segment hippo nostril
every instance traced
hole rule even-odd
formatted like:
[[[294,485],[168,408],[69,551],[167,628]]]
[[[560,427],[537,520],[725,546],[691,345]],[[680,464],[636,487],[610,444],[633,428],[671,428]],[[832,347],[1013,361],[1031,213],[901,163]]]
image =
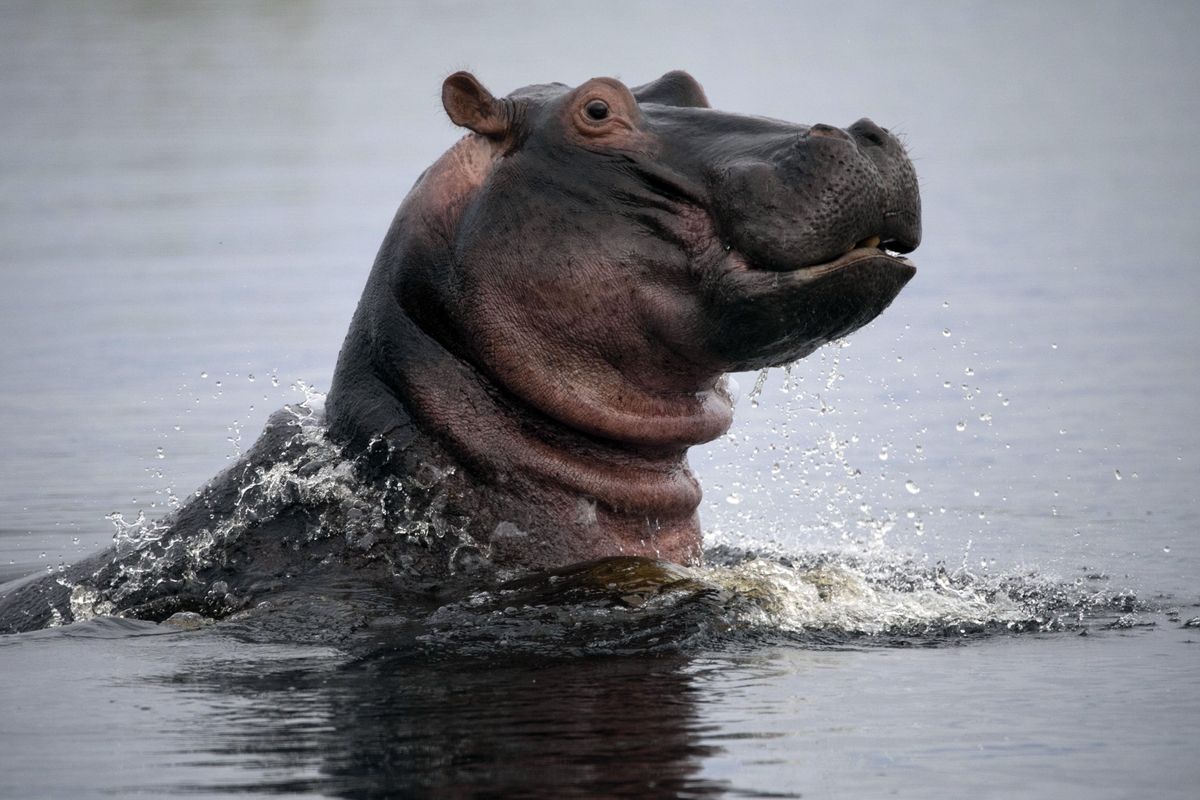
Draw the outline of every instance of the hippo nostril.
[[[888,141],[889,135],[887,131],[879,126],[868,118],[863,118],[849,126],[848,131],[856,138],[877,146],[882,146]]]
[[[850,135],[845,131],[836,127],[820,123],[812,126],[807,133],[811,136],[816,136],[840,139],[849,141],[851,139]]]

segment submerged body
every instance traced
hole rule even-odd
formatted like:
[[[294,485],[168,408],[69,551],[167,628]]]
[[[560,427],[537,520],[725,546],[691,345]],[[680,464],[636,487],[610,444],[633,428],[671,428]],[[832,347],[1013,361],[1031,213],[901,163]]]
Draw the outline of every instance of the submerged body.
[[[920,209],[914,170],[896,139],[867,119],[840,130],[713,111],[693,78],[678,71],[634,90],[605,77],[571,88],[558,84],[531,86],[497,100],[466,72],[451,75],[442,88],[446,112],[470,132],[421,176],[387,233],[342,349],[324,414],[304,406],[276,414],[252,450],[168,520],[59,577],[23,584],[0,598],[0,632],[24,630],[105,612],[158,620],[183,609],[222,617],[274,595],[369,584],[394,592],[429,591],[454,578],[474,582],[499,570],[550,568],[620,555],[695,565],[700,560],[699,485],[687,466],[687,449],[723,434],[733,418],[724,373],[787,363],[866,324],[886,307],[915,272],[902,257],[920,242]]]

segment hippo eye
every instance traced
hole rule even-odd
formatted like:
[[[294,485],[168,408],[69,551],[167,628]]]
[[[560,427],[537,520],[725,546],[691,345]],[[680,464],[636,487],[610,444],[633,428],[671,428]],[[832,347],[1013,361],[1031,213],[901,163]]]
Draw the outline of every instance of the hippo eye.
[[[585,107],[585,111],[590,119],[597,121],[607,118],[609,114],[609,106],[603,100],[591,100]]]

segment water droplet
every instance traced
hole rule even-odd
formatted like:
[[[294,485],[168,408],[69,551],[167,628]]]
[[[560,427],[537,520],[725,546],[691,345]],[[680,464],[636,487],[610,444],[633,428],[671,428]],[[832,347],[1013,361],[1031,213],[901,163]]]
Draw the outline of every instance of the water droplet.
[[[271,380],[272,386],[276,387],[280,384],[276,374],[271,374]]]
[[[889,457],[889,454],[887,446],[883,446],[878,454],[879,461],[887,461]]]
[[[202,371],[200,374],[200,378],[203,379],[207,379],[208,375],[207,371]]]
[[[247,377],[247,378],[249,382],[255,382],[255,378],[254,374],[248,372]]]
[[[1057,350],[1058,349],[1058,345],[1056,343],[1052,343],[1051,345],[1051,349],[1053,350]]]
[[[992,415],[986,412],[979,415],[980,421],[987,423],[992,421]]]
[[[964,374],[967,376],[974,376],[975,374],[974,369],[970,367],[968,367],[964,369]]]
[[[726,498],[726,502],[731,505],[737,505],[741,503],[742,499],[741,494],[734,493],[730,493]]]
[[[945,337],[949,337],[951,334],[951,330],[948,328],[944,328],[941,334]]]
[[[215,386],[219,387],[223,384],[222,383],[220,380],[215,381]]]
[[[1123,478],[1122,474],[1119,469],[1115,470],[1114,471],[1114,476],[1117,481],[1122,480]]]
[[[159,459],[165,459],[165,454],[164,450],[161,446],[156,449],[156,457]]]
[[[955,425],[957,432],[961,432],[965,431],[966,427],[965,421],[960,421]]]
[[[943,301],[942,306],[944,308],[948,308],[950,305],[948,301]]]
[[[943,382],[943,387],[947,389],[952,388],[952,386],[951,381],[947,380]]]
[[[908,492],[913,495],[919,494],[920,488],[913,480],[909,480],[905,483],[905,487]]]
[[[1171,550],[1170,546],[1163,546],[1162,550],[1163,550],[1164,553],[1168,553],[1168,555],[1171,551]]]

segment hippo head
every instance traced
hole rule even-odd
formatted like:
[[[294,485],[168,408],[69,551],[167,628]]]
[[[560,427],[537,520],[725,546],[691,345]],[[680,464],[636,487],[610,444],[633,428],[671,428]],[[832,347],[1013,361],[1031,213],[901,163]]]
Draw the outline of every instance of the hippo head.
[[[698,487],[683,458],[688,446],[718,437],[731,423],[731,401],[722,378],[726,372],[786,364],[868,323],[887,306],[916,271],[904,257],[920,240],[920,206],[915,173],[898,140],[866,118],[843,129],[821,124],[809,126],[713,110],[696,80],[679,71],[633,89],[612,78],[596,78],[574,88],[559,84],[535,85],[497,99],[467,72],[447,77],[441,94],[447,114],[470,133],[424,173],[399,211],[382,248],[339,362],[329,400],[331,433],[358,448],[397,431],[438,441],[471,478],[470,492],[498,497],[472,506],[485,529],[473,534],[503,561],[549,566],[590,557],[634,552],[692,562],[699,556]],[[500,528],[526,537],[505,550],[491,533]]]

